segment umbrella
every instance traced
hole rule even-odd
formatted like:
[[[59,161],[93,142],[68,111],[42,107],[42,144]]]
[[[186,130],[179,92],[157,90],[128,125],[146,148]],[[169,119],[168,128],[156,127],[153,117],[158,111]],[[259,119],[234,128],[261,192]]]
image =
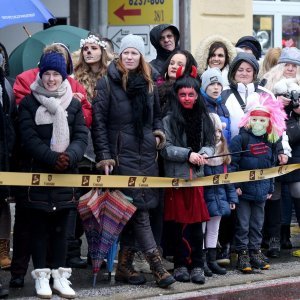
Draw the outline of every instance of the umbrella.
[[[28,0],[24,1],[16,0],[1,0],[0,23],[0,28],[4,28],[4,27],[20,23],[28,23],[32,22],[41,23],[48,23],[52,19],[56,19],[51,13],[44,5],[40,0]]]
[[[112,262],[116,254],[118,237],[125,225],[136,210],[135,206],[128,201],[125,195],[118,191],[111,193],[107,190],[107,191],[98,195],[98,191],[94,191],[92,190],[79,199],[78,211],[82,218],[88,244],[89,248],[89,252],[92,261],[94,278],[93,286],[95,286],[96,278],[103,260],[107,258],[109,271],[111,274],[112,268]]]
[[[29,37],[23,42],[14,49],[10,55],[9,59],[10,71],[10,75],[14,77],[24,71],[32,68],[36,68],[43,51],[44,47],[53,43],[54,42],[60,42],[68,46],[71,52],[78,50],[80,47],[80,39],[85,38],[88,36],[89,31],[84,29],[68,25],[57,25],[36,33]]]

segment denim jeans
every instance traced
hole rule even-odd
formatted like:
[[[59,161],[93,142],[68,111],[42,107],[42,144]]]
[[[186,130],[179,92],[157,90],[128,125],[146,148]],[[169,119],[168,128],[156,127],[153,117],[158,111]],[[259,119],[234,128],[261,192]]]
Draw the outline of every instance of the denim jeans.
[[[260,249],[262,240],[262,228],[264,220],[264,212],[265,202],[250,201],[240,198],[236,210],[237,216],[237,220],[235,236],[235,243],[236,251],[245,250],[247,249],[252,250],[256,250]]]

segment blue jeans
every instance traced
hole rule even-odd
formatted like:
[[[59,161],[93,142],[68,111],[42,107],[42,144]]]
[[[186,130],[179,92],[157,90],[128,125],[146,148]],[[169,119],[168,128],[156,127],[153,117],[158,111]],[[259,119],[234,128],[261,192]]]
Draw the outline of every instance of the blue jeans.
[[[251,201],[240,198],[236,209],[237,217],[237,221],[235,235],[235,243],[236,251],[245,250],[256,250],[260,249],[262,240],[262,228],[264,221],[264,213],[265,201],[263,202]]]

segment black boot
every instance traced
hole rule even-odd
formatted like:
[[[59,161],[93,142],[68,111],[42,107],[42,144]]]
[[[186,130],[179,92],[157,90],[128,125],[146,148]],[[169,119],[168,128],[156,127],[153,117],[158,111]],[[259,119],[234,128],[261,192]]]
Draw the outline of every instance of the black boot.
[[[115,281],[119,281],[128,283],[134,285],[138,285],[143,284],[146,282],[146,278],[141,274],[134,270],[133,263],[134,256],[136,251],[133,249],[128,247],[124,247],[119,251],[118,256],[118,262],[115,275]]]
[[[8,296],[9,292],[8,290],[3,288],[1,281],[0,283],[0,298],[4,298]]]
[[[203,254],[202,257],[203,261],[203,265],[204,275],[207,277],[212,277],[213,274],[209,267],[208,268],[207,261],[207,250],[203,250]]]
[[[290,225],[281,224],[281,248],[284,249],[292,249],[292,244],[290,240],[291,235],[290,232]]]
[[[226,269],[219,266],[216,260],[216,248],[208,248],[207,251],[207,264],[210,270],[215,274],[221,275],[225,275],[227,273]]]
[[[68,250],[67,248],[67,253],[66,266],[72,268],[78,268],[82,269],[87,267],[87,260],[81,258],[81,252],[80,250],[82,242],[81,239],[77,239],[73,238],[75,239],[69,239],[67,242]]]

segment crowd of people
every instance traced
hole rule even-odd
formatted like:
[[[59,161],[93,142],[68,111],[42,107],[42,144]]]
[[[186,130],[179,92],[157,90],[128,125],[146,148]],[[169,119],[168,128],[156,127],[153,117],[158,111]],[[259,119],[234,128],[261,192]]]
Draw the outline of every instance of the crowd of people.
[[[117,54],[110,40],[93,33],[80,41],[79,50],[73,55],[63,43],[54,43],[44,48],[37,68],[25,71],[14,78],[9,77],[8,57],[4,45],[0,44],[0,171],[6,171],[63,174],[92,174],[169,177],[190,180],[200,177],[256,169],[264,169],[284,164],[300,162],[300,50],[296,48],[270,48],[263,59],[261,45],[254,36],[244,36],[234,43],[222,36],[212,35],[201,41],[194,56],[188,51],[180,48],[180,31],[172,24],[161,24],[150,30],[150,40],[157,52],[156,59],[146,62],[144,41],[140,36],[129,34],[122,39]],[[205,186],[160,189],[150,188],[126,188],[121,191],[133,200],[136,211],[121,233],[115,281],[136,285],[144,284],[147,280],[135,263],[139,260],[148,266],[159,287],[166,288],[176,281],[202,284],[213,274],[224,275],[232,252],[237,254],[237,269],[243,273],[252,272],[253,268],[264,270],[270,269],[269,257],[278,258],[282,248],[291,250],[290,231],[291,217],[293,208],[300,225],[300,170],[288,174],[274,179]],[[20,186],[13,187],[1,186],[0,194],[0,267],[11,271],[10,288],[22,288],[30,259],[35,269],[31,272],[37,297],[47,299],[54,293],[66,298],[75,298],[76,294],[69,281],[73,268],[85,268],[91,259],[82,259],[80,249],[84,229],[77,208],[78,201],[87,189],[60,187]],[[15,201],[15,220],[13,230],[13,253],[10,257],[11,220],[10,201]],[[0,297],[7,296],[8,292],[0,283]],[[173,257],[172,266],[166,261],[165,257]],[[260,147],[257,154],[253,149]]]

